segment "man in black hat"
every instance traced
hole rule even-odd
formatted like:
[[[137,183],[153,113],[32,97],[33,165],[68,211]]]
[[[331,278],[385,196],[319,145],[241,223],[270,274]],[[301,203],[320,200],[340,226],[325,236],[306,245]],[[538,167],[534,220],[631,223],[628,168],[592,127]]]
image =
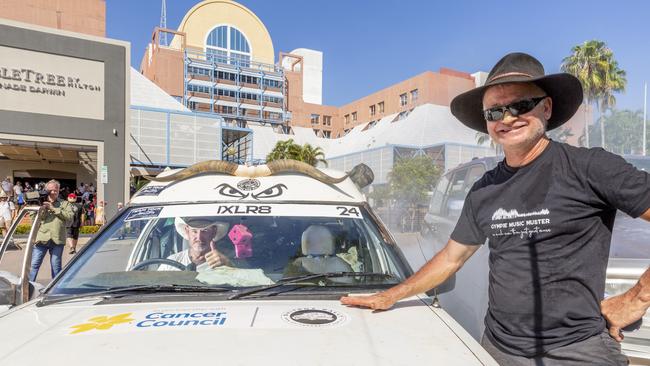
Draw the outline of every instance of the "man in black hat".
[[[485,85],[457,96],[451,103],[451,111],[465,126],[489,134],[494,141],[504,147],[505,159],[475,183],[467,197],[459,220],[446,247],[405,282],[386,291],[369,297],[343,297],[342,304],[388,310],[397,300],[437,287],[463,266],[466,260],[488,239],[490,248],[489,303],[485,321],[486,329],[481,343],[501,365],[528,365],[541,362],[545,365],[626,365],[628,360],[620,353],[620,329],[641,318],[650,303],[650,274],[646,273],[631,291],[603,301],[606,273],[612,230],[617,208],[630,215],[650,220],[650,182],[648,174],[637,170],[620,157],[598,148],[586,149],[552,141],[546,135],[546,131],[560,126],[573,116],[582,101],[583,93],[579,80],[568,74],[545,75],[540,62],[528,54],[514,53],[503,57],[490,72]]]

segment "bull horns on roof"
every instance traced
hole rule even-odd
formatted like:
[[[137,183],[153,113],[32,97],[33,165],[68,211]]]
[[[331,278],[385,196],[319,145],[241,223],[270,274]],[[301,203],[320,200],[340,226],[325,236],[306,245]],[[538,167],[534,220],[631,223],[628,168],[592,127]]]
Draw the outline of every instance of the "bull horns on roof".
[[[178,181],[187,179],[198,175],[210,173],[221,173],[241,177],[253,178],[273,175],[284,172],[299,172],[327,184],[334,184],[339,183],[349,177],[361,188],[362,188],[373,182],[374,176],[371,169],[363,163],[356,166],[347,174],[339,178],[332,177],[326,174],[314,167],[304,162],[293,160],[284,159],[269,162],[265,165],[251,166],[245,166],[221,160],[215,160],[200,162],[186,168],[176,173],[167,176],[157,177],[147,177],[147,179],[160,182]]]

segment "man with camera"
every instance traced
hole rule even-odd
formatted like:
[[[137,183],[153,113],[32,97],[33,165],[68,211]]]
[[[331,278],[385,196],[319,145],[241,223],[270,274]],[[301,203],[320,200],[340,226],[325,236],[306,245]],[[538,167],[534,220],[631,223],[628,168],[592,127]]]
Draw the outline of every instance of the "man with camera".
[[[45,184],[47,195],[42,204],[42,209],[40,226],[36,237],[36,241],[33,249],[31,267],[29,278],[30,282],[35,282],[39,270],[46,253],[50,252],[51,274],[53,279],[60,272],[62,265],[62,255],[66,240],[66,224],[73,219],[73,211],[69,202],[59,199],[60,183],[55,180],[51,180]]]

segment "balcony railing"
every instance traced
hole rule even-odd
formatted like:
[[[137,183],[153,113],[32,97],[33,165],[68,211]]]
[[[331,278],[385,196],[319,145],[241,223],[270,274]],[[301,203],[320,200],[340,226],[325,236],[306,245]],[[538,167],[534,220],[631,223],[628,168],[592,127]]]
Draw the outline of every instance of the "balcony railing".
[[[201,51],[186,49],[185,54],[186,60],[197,62],[211,64],[236,68],[240,68],[246,71],[259,71],[269,73],[275,73],[282,74],[283,70],[280,66],[276,65],[247,60],[243,60],[239,58],[225,56],[206,53]]]

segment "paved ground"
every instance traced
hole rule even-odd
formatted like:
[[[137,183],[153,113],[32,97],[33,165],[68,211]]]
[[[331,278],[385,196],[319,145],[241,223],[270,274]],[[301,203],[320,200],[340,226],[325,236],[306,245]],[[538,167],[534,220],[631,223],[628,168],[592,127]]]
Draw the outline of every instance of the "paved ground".
[[[7,250],[0,264],[0,270],[8,271],[8,272],[16,274],[20,272],[22,266],[24,255],[24,250]],[[49,254],[47,254],[39,271],[37,278],[37,282],[46,285],[51,279],[51,268],[49,258]],[[63,256],[63,265],[65,266],[72,257],[72,255],[68,254],[68,248],[65,248]],[[80,237],[78,243],[77,249],[82,248],[88,241],[91,237]],[[26,239],[17,239],[22,248]]]

